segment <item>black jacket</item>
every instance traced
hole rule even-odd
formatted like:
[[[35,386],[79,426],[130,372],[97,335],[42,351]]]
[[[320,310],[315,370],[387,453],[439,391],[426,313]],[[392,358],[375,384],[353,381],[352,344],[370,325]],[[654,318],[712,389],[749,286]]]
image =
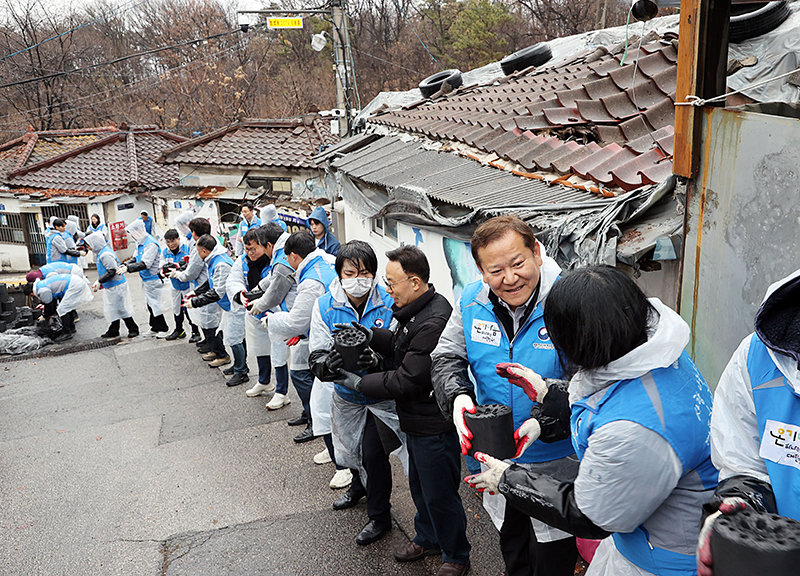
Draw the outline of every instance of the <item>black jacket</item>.
[[[431,353],[436,346],[452,310],[448,301],[430,286],[429,290],[410,304],[402,308],[393,307],[394,317],[398,323],[395,332],[384,329],[373,329],[373,337],[369,347],[392,362],[396,369],[364,375],[358,389],[369,398],[395,399],[401,428],[405,433],[420,436],[432,436],[454,431],[453,423],[442,416],[433,394],[431,379]]]

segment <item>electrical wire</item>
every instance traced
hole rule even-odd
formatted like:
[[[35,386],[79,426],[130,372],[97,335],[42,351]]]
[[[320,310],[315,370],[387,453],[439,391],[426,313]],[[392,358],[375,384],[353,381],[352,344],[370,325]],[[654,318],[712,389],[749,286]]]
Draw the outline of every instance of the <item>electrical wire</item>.
[[[434,56],[423,41],[410,21],[405,12],[400,5],[398,0],[394,0],[395,5],[411,29],[412,31],[431,58],[439,67],[443,71],[444,69],[440,62]]]
[[[630,19],[632,12],[633,6],[632,2],[630,8],[628,12],[625,31],[625,49],[623,57],[620,62],[620,66],[624,66],[625,61],[628,53],[629,41],[629,36],[628,34]]]
[[[124,9],[125,4],[107,12],[94,20],[82,24],[71,29],[46,39],[38,43],[8,55],[0,57],[0,61],[2,61],[17,55],[22,54],[51,41],[72,33],[81,29],[87,27],[104,20],[118,12],[123,13],[146,3],[150,0],[143,0]],[[126,4],[128,4],[133,0],[129,0]]]
[[[236,28],[231,30],[224,32],[171,45],[131,54],[111,60],[88,65],[70,70],[58,72],[34,78],[12,82],[0,85],[0,89],[23,85],[78,73],[104,66],[114,64],[131,59],[181,47],[188,45],[223,37],[235,33],[241,32],[241,28]]]
[[[425,74],[416,70],[411,69],[387,60],[381,58],[368,53],[364,51],[357,48],[353,48],[358,52],[363,55],[385,63],[398,68],[417,74],[417,75],[424,76]]]
[[[670,155],[658,142],[647,123],[645,117],[638,104],[636,94],[636,75],[637,73],[639,60],[641,56],[641,49],[645,33],[646,21],[642,21],[642,32],[639,40],[633,73],[631,90],[633,97],[633,101],[644,127],[650,136],[654,144],[665,157],[669,157]]]

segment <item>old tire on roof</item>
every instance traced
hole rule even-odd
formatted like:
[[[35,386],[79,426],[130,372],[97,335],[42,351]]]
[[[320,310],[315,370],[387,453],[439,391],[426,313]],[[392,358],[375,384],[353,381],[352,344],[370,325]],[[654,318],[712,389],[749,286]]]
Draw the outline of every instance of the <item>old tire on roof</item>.
[[[552,57],[552,51],[548,44],[543,42],[535,45],[524,48],[503,58],[500,62],[502,70],[505,75],[509,75],[517,71],[522,70],[531,66],[539,66],[549,61]]]
[[[749,39],[757,37],[773,30],[786,20],[790,14],[790,9],[786,0],[763,3],[732,5],[732,12],[737,13],[730,17],[729,42],[734,43],[739,43]]]
[[[439,92],[445,82],[450,86],[445,92],[449,92],[462,85],[462,79],[461,72],[456,69],[448,69],[430,76],[424,80],[419,84],[419,88],[424,98],[429,98],[434,94]]]

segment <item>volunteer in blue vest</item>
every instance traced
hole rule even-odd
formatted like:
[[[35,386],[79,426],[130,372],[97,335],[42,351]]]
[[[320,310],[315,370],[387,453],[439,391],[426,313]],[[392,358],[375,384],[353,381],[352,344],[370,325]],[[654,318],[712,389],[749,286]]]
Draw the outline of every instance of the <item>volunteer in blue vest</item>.
[[[42,279],[54,274],[72,274],[80,277],[84,277],[83,271],[79,265],[60,261],[47,264],[35,270],[29,271],[26,276],[26,280],[31,283],[38,279]]]
[[[544,328],[543,305],[561,270],[556,262],[544,254],[531,229],[524,221],[514,216],[499,216],[486,221],[477,228],[471,239],[471,253],[483,279],[466,285],[432,356],[432,382],[440,408],[453,418],[464,455],[471,446],[472,433],[465,422],[464,412],[474,412],[477,404],[501,404],[511,407],[515,430],[516,456],[514,460],[525,467],[555,470],[568,475],[577,469],[577,461],[569,438],[548,445],[536,439],[536,421],[530,417],[534,404],[521,390],[497,375],[496,365],[505,362],[519,362],[547,378],[560,378],[563,373],[555,350]],[[529,517],[507,503],[502,496],[485,494],[483,502],[500,534],[500,544],[508,576],[572,576],[577,558],[577,550],[574,537],[566,532]],[[468,372],[474,376],[474,386]]]
[[[186,334],[183,328],[183,322],[185,317],[191,327],[193,336],[199,339],[199,329],[188,316],[182,301],[192,289],[190,282],[186,281],[182,282],[176,279],[170,278],[170,290],[172,305],[172,310],[175,322],[175,330],[169,334],[159,333],[157,337],[162,337],[169,341],[184,338]],[[162,253],[162,271],[167,271],[167,275],[177,268],[187,265],[190,257],[190,247],[182,242],[178,230],[170,229],[165,232],[164,237],[166,246]]]
[[[176,218],[176,229],[185,236],[189,251],[189,260],[185,269],[171,271],[168,276],[172,280],[190,283],[190,291],[185,297],[207,290],[208,276],[206,265],[197,250],[196,241],[202,236],[211,233],[211,226],[208,220],[204,218],[195,218],[194,212],[190,210],[183,213]],[[222,309],[218,306],[205,306],[198,309],[187,309],[187,314],[203,332],[203,338],[198,334],[193,334],[188,341],[196,344],[199,353],[207,354],[210,350],[219,326]],[[229,374],[223,369],[224,375],[233,375],[232,367]]]
[[[714,521],[721,514],[732,514],[745,508],[778,514],[800,521],[800,471],[797,444],[794,433],[800,426],[800,294],[800,269],[771,285],[755,317],[755,331],[741,342],[724,371],[716,388],[711,423],[711,453],[713,462],[720,471],[720,482],[714,496],[704,509],[711,514],[703,525],[698,552],[698,573],[702,576],[714,574],[709,535]]]
[[[187,309],[215,306],[222,310],[219,331],[212,335],[206,336],[211,338],[211,351],[201,357],[213,368],[230,364],[231,359],[225,348],[225,344],[233,348],[234,355],[240,354],[245,357],[244,350],[237,350],[236,345],[241,345],[244,338],[244,321],[242,317],[241,328],[235,319],[231,322],[231,304],[226,289],[227,280],[234,262],[227,253],[226,249],[212,236],[207,234],[197,239],[197,251],[207,267],[208,283],[198,288],[193,295],[188,295],[185,304]],[[243,360],[237,355],[237,363],[234,367],[234,374],[247,374],[246,356]]]
[[[318,206],[312,212],[306,221],[309,228],[314,235],[317,247],[323,250],[332,256],[336,256],[340,247],[340,243],[329,230],[329,223],[328,216],[323,206]]]
[[[684,349],[691,333],[686,321],[656,298],[648,299],[623,271],[607,266],[591,266],[570,272],[553,286],[545,304],[544,317],[548,334],[572,376],[569,383],[572,440],[581,461],[576,478],[572,481],[479,454],[475,456],[491,469],[467,480],[477,488],[500,492],[519,510],[580,536],[597,539],[609,534],[598,546],[586,576],[695,576],[697,568],[695,550],[700,528],[702,507],[717,486],[718,473],[711,460],[709,437],[712,397],[705,381]],[[522,364],[509,364],[504,371],[527,394],[546,404],[550,391],[540,376]]]
[[[59,218],[56,216],[51,216],[48,221],[48,222],[45,227],[44,235],[46,239],[51,235],[54,231],[55,230],[53,225],[54,221]]]
[[[154,235],[153,230],[153,220],[149,216],[147,211],[143,210],[138,220],[141,221],[147,234]]]
[[[407,469],[407,453],[405,449],[405,434],[400,430],[395,401],[367,398],[355,389],[355,382],[364,372],[355,373],[342,370],[342,357],[334,347],[334,333],[339,325],[356,322],[367,328],[394,328],[392,309],[393,301],[384,288],[377,283],[377,258],[371,246],[360,240],[352,240],[339,248],[335,266],[337,276],[331,285],[330,292],[319,299],[315,308],[311,328],[311,363],[316,376],[315,391],[321,397],[316,403],[318,413],[323,414],[331,434],[335,463],[351,468],[352,482],[350,489],[333,503],[335,511],[352,507],[366,495],[368,522],[356,537],[357,545],[367,545],[381,539],[391,529],[390,502],[392,479],[389,455],[379,433],[379,426],[391,437],[396,437],[397,446],[391,446],[391,450],[401,449],[399,456]]]
[[[275,222],[285,231],[287,231],[287,226],[285,222],[278,217],[276,205],[270,204],[261,208],[259,214],[261,221],[261,227],[265,226],[271,222]]]
[[[270,259],[266,251],[267,242],[262,228],[251,228],[243,237],[245,254],[237,258],[227,280],[226,289],[232,303],[232,309],[241,311],[245,316],[245,335],[248,352],[256,356],[258,368],[258,379],[255,387],[246,391],[247,395],[254,396],[275,391],[276,387],[271,381],[272,366],[270,356],[271,351],[269,330],[260,323],[261,318],[245,313],[246,307],[250,305],[250,298],[255,298],[254,289],[259,295],[258,284],[268,276],[270,269]],[[248,381],[247,375],[235,374],[228,385],[233,386]]]
[[[92,214],[90,218],[90,224],[87,228],[84,234],[88,235],[95,232],[101,232],[107,243],[109,240],[109,234],[108,227],[102,223],[98,214]]]
[[[249,314],[260,320],[268,312],[289,311],[296,297],[297,287],[294,277],[294,270],[289,264],[284,252],[284,245],[289,236],[279,222],[274,221],[263,224],[261,228],[265,251],[270,260],[269,273],[257,286],[262,295],[251,294],[252,304],[249,309]],[[270,338],[271,363],[275,372],[276,385],[275,393],[266,405],[267,410],[277,410],[289,404],[288,392],[289,372],[288,368],[289,348],[285,340]],[[261,395],[265,390],[258,382],[254,387],[246,391],[247,395],[253,397]],[[292,337],[291,342],[299,343],[299,337]]]
[[[164,315],[166,308],[163,303],[165,284],[160,275],[160,247],[155,238],[145,231],[145,226],[141,220],[135,220],[126,226],[126,231],[137,244],[135,255],[117,269],[117,274],[123,275],[129,272],[138,272],[142,282],[145,303],[149,313],[149,321],[150,331],[144,334],[153,334],[157,336],[161,333],[169,334],[169,330]]]
[[[308,339],[312,313],[318,298],[327,292],[336,275],[331,265],[326,261],[324,251],[315,248],[315,242],[312,234],[307,230],[301,230],[291,234],[284,244],[284,254],[289,265],[294,269],[297,291],[291,306],[287,306],[288,311],[268,312],[262,321],[269,329],[272,342],[297,339],[291,350],[290,376],[303,406],[303,412],[299,417],[289,421],[289,425],[306,425],[305,430],[293,439],[297,444],[314,440],[310,400],[314,377],[309,368],[309,348]]]
[[[74,313],[78,307],[91,301],[93,297],[88,282],[83,278],[70,274],[61,274],[59,275],[52,275],[45,279],[37,280],[32,284],[26,284],[23,288],[23,293],[27,295],[33,294],[44,306],[44,317],[49,318],[54,312],[59,316],[62,326],[62,332],[57,341],[70,340],[76,332],[73,319]]]
[[[67,222],[57,217],[53,222],[53,230],[46,240],[46,259],[47,263],[58,262],[64,262],[76,264],[81,254],[77,249],[74,241],[71,236],[66,231]]]
[[[85,236],[85,244],[94,254],[97,267],[98,278],[92,286],[93,293],[102,290],[104,305],[104,315],[109,327],[105,333],[100,336],[104,338],[114,338],[120,336],[120,320],[125,321],[129,338],[139,336],[139,330],[138,326],[132,317],[132,308],[128,284],[125,277],[115,272],[121,265],[119,260],[107,242],[102,232],[98,231]]]
[[[252,201],[244,201],[241,207],[241,217],[234,243],[234,252],[237,257],[242,255],[244,251],[244,244],[243,240],[245,235],[250,229],[254,229],[261,226],[262,222],[256,213]]]

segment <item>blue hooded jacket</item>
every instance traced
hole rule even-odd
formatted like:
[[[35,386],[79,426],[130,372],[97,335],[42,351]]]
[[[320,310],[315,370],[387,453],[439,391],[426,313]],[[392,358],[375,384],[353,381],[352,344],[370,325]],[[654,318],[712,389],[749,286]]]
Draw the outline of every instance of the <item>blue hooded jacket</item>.
[[[329,230],[329,222],[327,214],[325,210],[322,206],[317,206],[312,212],[306,221],[310,230],[310,220],[313,219],[322,223],[325,229],[325,235],[317,242],[317,247],[334,256],[337,255],[340,247],[340,243]]]

